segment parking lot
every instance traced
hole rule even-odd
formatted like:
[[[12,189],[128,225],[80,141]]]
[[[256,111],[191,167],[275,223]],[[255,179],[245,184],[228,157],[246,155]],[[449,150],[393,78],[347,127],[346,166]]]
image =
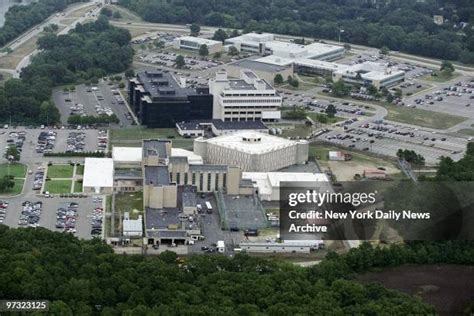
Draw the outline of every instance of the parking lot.
[[[67,124],[68,117],[73,114],[84,116],[98,116],[102,114],[108,115],[115,114],[120,121],[120,126],[127,126],[131,125],[133,121],[131,116],[125,103],[126,102],[119,93],[117,84],[110,84],[102,79],[99,84],[91,86],[80,85],[76,86],[74,91],[64,91],[56,88],[53,92],[53,99],[60,112],[62,123]]]
[[[321,135],[317,138],[333,143],[351,148],[366,151],[370,151],[382,155],[395,156],[399,148],[413,150],[424,156],[427,164],[436,164],[441,156],[448,156],[456,160],[462,158],[468,140],[461,138],[447,135],[393,123],[383,122],[354,124],[350,123],[339,123],[343,129],[337,129]]]
[[[96,198],[90,196],[83,198],[61,198],[58,196],[51,198],[44,197],[30,193],[20,198],[3,198],[2,200],[8,202],[8,206],[5,218],[3,223],[11,227],[43,227],[53,231],[74,233],[78,237],[88,239],[92,237],[91,232],[94,215],[97,215],[96,208],[103,208],[103,201],[98,202]],[[59,226],[59,217],[69,224],[63,227]],[[58,213],[58,210],[65,210],[64,214]],[[73,215],[70,210],[74,210]],[[66,214],[67,210],[71,212]]]
[[[144,62],[170,68],[174,68],[176,61],[176,57],[180,54],[175,52],[163,51],[161,52],[142,52],[138,57],[138,59]],[[223,62],[210,59],[208,60],[202,58],[198,56],[186,56],[182,55],[184,56],[185,65],[182,69],[198,71],[209,69],[223,64]]]
[[[416,106],[416,107],[432,111],[452,114],[474,119],[474,78],[463,77],[453,83],[440,84],[415,96],[407,97],[403,99],[404,105],[410,107]]]

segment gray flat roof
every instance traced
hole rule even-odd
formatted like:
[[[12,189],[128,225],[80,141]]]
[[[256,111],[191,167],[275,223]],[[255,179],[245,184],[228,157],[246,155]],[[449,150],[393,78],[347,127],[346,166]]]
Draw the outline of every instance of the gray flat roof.
[[[190,95],[194,95],[198,94],[195,89],[189,88],[184,88],[179,85],[176,81],[172,74],[166,71],[156,70],[146,70],[148,71],[141,72],[137,74],[137,78],[139,82],[143,85],[144,90],[149,93],[152,99],[167,98],[186,97]]]
[[[115,169],[114,176],[115,179],[142,179],[142,171],[137,169]]]
[[[196,206],[196,194],[192,192],[183,192],[181,196],[182,200],[182,203],[183,207],[192,206]]]
[[[283,71],[291,67],[292,66],[282,66],[264,63],[253,60],[247,59],[243,59],[245,60],[240,60],[235,62],[231,64],[237,66],[241,68],[247,68],[253,70],[261,71],[270,72],[270,73]]]
[[[148,139],[150,140],[143,140],[143,155],[144,157],[153,156],[157,156],[160,158],[168,158],[166,148],[166,144],[171,143],[171,142],[172,141],[168,140]]]
[[[215,171],[220,171],[224,172],[228,170],[228,167],[225,165],[215,165],[203,164],[201,165],[189,165],[189,169],[191,172],[196,171],[213,172],[211,171],[217,172]]]
[[[167,166],[146,166],[144,167],[145,173],[145,184],[148,185],[152,184],[153,186],[168,185],[170,184],[170,178],[168,168]]]

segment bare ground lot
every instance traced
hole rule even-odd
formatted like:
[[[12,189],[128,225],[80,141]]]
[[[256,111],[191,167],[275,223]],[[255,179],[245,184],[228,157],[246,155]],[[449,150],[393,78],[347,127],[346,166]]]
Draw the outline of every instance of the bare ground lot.
[[[424,302],[435,306],[437,312],[441,315],[452,315],[467,314],[469,307],[473,308],[474,302],[474,266],[467,266],[447,264],[440,265],[407,265],[391,268],[384,269],[378,272],[368,272],[355,278],[363,283],[377,282],[388,288],[402,291],[411,295],[419,295]]]

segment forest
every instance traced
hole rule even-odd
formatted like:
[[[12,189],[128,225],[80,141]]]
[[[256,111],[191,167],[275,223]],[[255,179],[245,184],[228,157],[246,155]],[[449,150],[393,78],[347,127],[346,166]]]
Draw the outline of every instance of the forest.
[[[43,228],[11,229],[0,225],[0,258],[2,263],[0,293],[1,299],[12,298],[47,299],[51,301],[51,314],[58,315],[98,314],[105,315],[197,315],[286,315],[355,314],[377,315],[389,310],[393,314],[428,314],[434,312],[433,308],[414,298],[396,291],[386,289],[376,284],[363,285],[350,279],[354,274],[376,267],[396,266],[405,263],[445,263],[474,264],[474,248],[472,243],[460,242],[428,243],[417,243],[380,248],[374,248],[367,244],[344,255],[331,254],[319,265],[309,268],[303,268],[279,261],[256,258],[241,253],[232,258],[219,255],[196,255],[179,259],[174,252],[166,252],[156,257],[114,254],[111,248],[99,240],[85,241],[68,234],[49,231]]]
[[[120,0],[120,4],[135,12],[147,21],[165,23],[191,23],[237,29],[242,29],[246,32],[257,31],[312,37],[319,39],[338,40],[340,35],[342,41],[356,44],[373,46],[379,48],[385,46],[392,50],[441,59],[457,60],[464,63],[474,63],[474,2],[469,0],[383,1],[353,0],[199,0],[192,1],[173,0]],[[433,22],[433,15],[442,15],[447,23],[439,26]],[[460,22],[471,23],[466,26]]]
[[[12,79],[6,82],[4,87],[0,89],[0,120],[4,122],[20,122],[24,125],[52,124],[59,121],[59,112],[51,101],[52,88],[56,86],[100,78],[107,74],[125,71],[131,63],[133,55],[133,51],[130,45],[130,33],[126,30],[111,26],[106,17],[102,16],[96,21],[83,24],[78,24],[74,30],[66,35],[47,34],[38,39],[37,46],[42,51],[33,58],[30,65],[21,71],[21,79]]]
[[[19,5],[11,7],[5,15],[5,23],[0,29],[0,46],[4,45],[32,27],[42,22],[52,14],[52,13],[64,10],[69,4],[81,2],[86,2],[82,0],[43,0],[27,5]]]

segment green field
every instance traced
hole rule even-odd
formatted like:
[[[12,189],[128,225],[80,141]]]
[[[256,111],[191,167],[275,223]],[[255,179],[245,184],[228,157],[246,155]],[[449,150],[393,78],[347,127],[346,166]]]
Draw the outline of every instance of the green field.
[[[9,174],[17,178],[24,178],[26,173],[27,168],[26,165],[18,163],[13,163],[9,165],[6,163],[4,164],[0,164],[0,177],[2,177]]]
[[[51,181],[46,181],[44,191],[46,191],[52,194],[66,193],[70,193],[71,189],[72,181],[70,180],[49,180]]]
[[[69,165],[51,165],[53,166],[48,166],[47,173],[47,177],[52,179],[53,178],[72,178],[73,174],[73,166]]]
[[[381,164],[386,163],[386,160],[376,157],[365,154],[360,152],[348,150],[347,148],[342,149],[339,147],[326,144],[314,143],[309,146],[309,159],[316,159],[319,161],[324,162],[329,161],[328,156],[330,151],[342,151],[352,155],[352,161],[357,162],[369,162]]]
[[[140,127],[133,127],[131,128],[125,128],[111,129],[110,134],[111,144],[115,146],[141,146],[142,140],[154,138],[155,139],[170,139],[173,143],[173,147],[178,148],[192,149],[193,145],[193,139],[186,139],[180,136],[175,129],[171,128],[154,129],[152,128],[149,129]]]
[[[0,195],[17,195],[21,193],[23,188],[24,182],[24,180],[22,179],[14,179],[15,184],[14,187],[7,191],[2,193],[0,193]]]
[[[80,166],[76,166],[76,175],[83,175],[84,173],[84,165],[78,165]]]
[[[72,192],[77,192],[79,193],[83,191],[82,182],[76,181],[74,183],[74,191]]]
[[[429,74],[425,76],[420,77],[421,80],[425,80],[435,82],[446,82],[454,79],[460,76],[460,74],[455,72],[453,75],[449,76],[447,76],[443,74],[440,72],[434,72],[438,74],[436,76],[432,76]]]
[[[402,107],[389,104],[382,105],[388,110],[388,114],[386,118],[388,120],[425,127],[433,128],[438,129],[444,129],[449,128],[462,122],[468,119],[467,118],[459,116],[443,113],[436,112],[415,108]]]
[[[125,212],[129,212],[132,219],[138,218],[138,215],[143,214],[143,195],[141,191],[131,193],[117,193],[115,196],[115,208],[116,212],[120,212],[122,214]],[[133,212],[133,210],[137,210],[140,212]]]
[[[457,132],[457,133],[469,136],[474,136],[474,129],[462,129],[458,131]]]

